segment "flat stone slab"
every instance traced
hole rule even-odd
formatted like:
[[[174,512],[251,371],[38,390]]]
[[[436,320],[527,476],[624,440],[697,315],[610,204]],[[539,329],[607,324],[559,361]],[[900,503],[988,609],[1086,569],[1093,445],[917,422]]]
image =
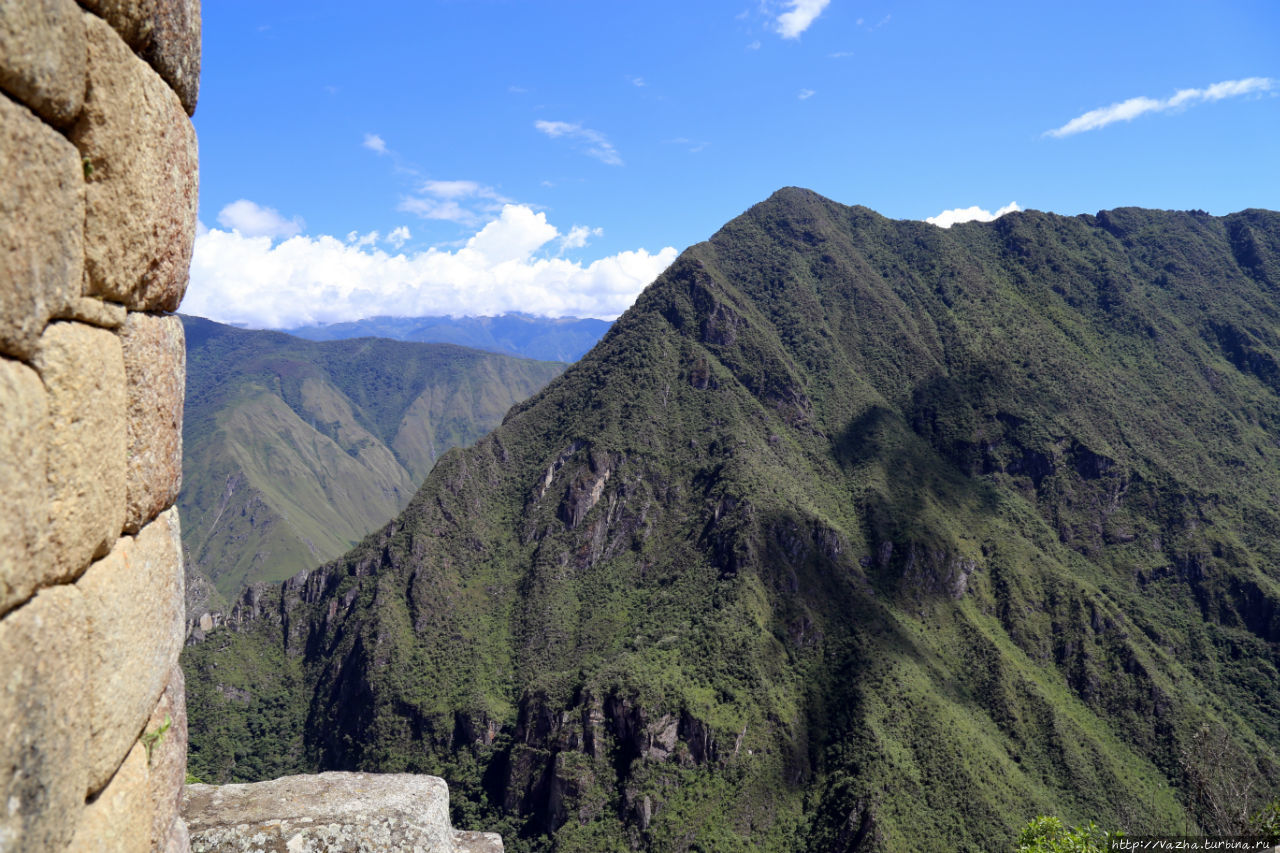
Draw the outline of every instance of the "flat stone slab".
[[[449,820],[448,787],[441,778],[423,775],[329,772],[313,775],[290,776],[262,783],[221,785],[186,785],[182,809],[193,853],[321,853],[400,853],[503,853],[501,838],[493,833],[454,831]]]

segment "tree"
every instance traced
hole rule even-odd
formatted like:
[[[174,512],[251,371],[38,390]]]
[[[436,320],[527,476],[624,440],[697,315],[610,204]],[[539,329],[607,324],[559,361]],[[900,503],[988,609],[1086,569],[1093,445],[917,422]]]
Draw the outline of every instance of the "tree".
[[[1235,743],[1225,726],[1204,724],[1181,750],[1180,760],[1194,807],[1204,830],[1212,834],[1238,835],[1250,832],[1250,817],[1255,801],[1253,790],[1259,778],[1257,764]]]
[[[1110,848],[1110,841],[1124,837],[1122,833],[1102,830],[1091,821],[1087,825],[1068,830],[1059,818],[1052,816],[1038,816],[1028,823],[1021,833],[1017,853],[1106,853]]]

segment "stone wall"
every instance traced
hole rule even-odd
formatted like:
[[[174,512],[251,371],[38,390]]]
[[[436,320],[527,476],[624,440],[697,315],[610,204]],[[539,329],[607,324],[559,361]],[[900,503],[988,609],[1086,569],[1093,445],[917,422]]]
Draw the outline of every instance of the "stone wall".
[[[183,580],[176,499],[181,477],[181,429],[185,368],[183,332],[176,311],[186,287],[196,221],[197,149],[189,116],[196,106],[200,58],[200,0],[0,0],[0,851],[187,850],[186,828],[178,816],[186,758],[185,697],[178,657],[184,633]]]

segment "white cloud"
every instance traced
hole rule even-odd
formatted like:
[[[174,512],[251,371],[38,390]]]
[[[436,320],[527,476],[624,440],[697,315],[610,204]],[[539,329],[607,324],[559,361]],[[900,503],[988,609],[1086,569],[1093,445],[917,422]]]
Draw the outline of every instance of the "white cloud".
[[[702,151],[710,145],[710,142],[694,140],[686,137],[678,137],[668,140],[664,140],[664,144],[672,144],[686,146],[689,153],[697,153]]]
[[[746,45],[746,49],[751,50],[759,50],[762,45],[759,40],[755,40]]]
[[[1058,128],[1046,131],[1045,135],[1059,138],[1091,130],[1098,129],[1119,121],[1130,121],[1139,116],[1151,112],[1160,112],[1189,107],[1199,103],[1269,91],[1277,88],[1278,81],[1272,78],[1251,77],[1239,80],[1218,82],[1203,89],[1182,89],[1169,98],[1161,100],[1140,96],[1086,112]]]
[[[810,98],[816,94],[815,90],[804,88],[799,91],[797,95],[798,99],[802,100],[806,100]]]
[[[222,208],[217,217],[218,223],[237,232],[246,237],[263,237],[274,238],[291,237],[298,234],[303,230],[304,224],[301,218],[284,219],[275,209],[260,206],[248,199],[240,199]]]
[[[455,222],[466,225],[474,224],[479,218],[476,213],[463,207],[455,201],[416,197],[405,197],[396,208],[402,212],[412,213],[422,218]]]
[[[569,232],[560,239],[561,252],[585,247],[591,237],[603,236],[603,228],[591,228],[586,226],[574,225]]]
[[[642,88],[647,85],[643,77],[637,76],[628,76],[627,79],[632,85]]]
[[[403,198],[398,207],[400,211],[412,213],[426,219],[450,221],[469,226],[478,226],[500,210],[503,205],[514,203],[491,187],[468,180],[428,180],[419,185],[417,194]]]
[[[385,142],[378,134],[365,134],[362,144],[365,147],[381,155],[389,152]]]
[[[557,121],[537,120],[534,128],[554,139],[563,137],[574,140],[584,145],[585,153],[609,165],[623,165],[623,161],[613,146],[602,133],[579,124]]]
[[[971,221],[990,222],[1008,213],[1022,210],[1015,201],[999,209],[994,213],[973,205],[967,208],[946,210],[934,217],[928,217],[924,221],[942,228],[948,228],[955,224]]]
[[[395,248],[399,250],[411,237],[411,233],[407,226],[398,226],[389,233],[385,241],[389,243]]]
[[[346,321],[372,316],[475,315],[520,311],[549,316],[590,316],[612,319],[628,307],[639,292],[676,258],[676,249],[625,251],[587,263],[550,256],[546,250],[585,239],[599,230],[576,226],[563,236],[542,214],[522,205],[507,205],[460,248],[450,251],[433,248],[422,252],[390,254],[375,247],[363,247],[328,236],[297,236],[276,243],[268,236],[249,237],[234,231],[210,230],[197,237],[184,311],[219,321],[268,328]]]
[[[359,248],[376,245],[381,238],[379,232],[375,230],[364,235],[360,235],[354,230],[349,232],[346,238],[346,242]]]
[[[452,199],[480,194],[485,188],[476,182],[467,180],[454,180],[450,181],[428,180],[422,184],[421,190],[439,198],[448,198]]]
[[[406,226],[399,226],[384,237],[376,230],[361,235],[357,230],[350,231],[346,236],[345,241],[348,245],[358,249],[367,247],[371,248],[382,242],[390,243],[398,250],[411,236],[409,230]]]
[[[776,18],[776,31],[784,38],[798,38],[828,6],[830,0],[789,0],[790,11],[785,12]]]

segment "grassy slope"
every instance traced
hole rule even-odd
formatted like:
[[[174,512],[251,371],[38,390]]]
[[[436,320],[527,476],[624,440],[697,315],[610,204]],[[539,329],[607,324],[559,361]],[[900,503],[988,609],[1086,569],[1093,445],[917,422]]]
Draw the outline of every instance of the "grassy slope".
[[[213,581],[219,594],[231,599],[248,583],[280,580],[337,556],[402,509],[442,451],[470,443],[497,424],[508,407],[542,387],[563,366],[482,353],[451,346],[387,342],[368,339],[315,344],[277,333],[238,330],[197,318],[185,318],[189,342],[189,375],[185,429],[184,490],[180,501],[184,522],[184,544],[194,568]]]
[[[1224,218],[1126,209],[1071,219],[1030,212],[944,231],[785,189],[684,254],[625,314],[596,349],[469,451],[446,454],[401,517],[332,565],[245,608],[237,643],[274,649],[304,689],[285,742],[303,742],[291,766],[436,771],[450,780],[460,820],[504,829],[510,849],[609,850],[936,850],[1000,850],[1036,812],[1148,831],[1193,824],[1176,755],[1202,722],[1220,722],[1259,760],[1264,789],[1277,783],[1274,749],[1280,744],[1280,595],[1275,558],[1280,464],[1279,216],[1256,210]],[[214,692],[247,677],[205,643],[185,656],[192,695],[226,713]],[[211,775],[243,779],[212,740],[227,728],[192,715],[192,763]]]

